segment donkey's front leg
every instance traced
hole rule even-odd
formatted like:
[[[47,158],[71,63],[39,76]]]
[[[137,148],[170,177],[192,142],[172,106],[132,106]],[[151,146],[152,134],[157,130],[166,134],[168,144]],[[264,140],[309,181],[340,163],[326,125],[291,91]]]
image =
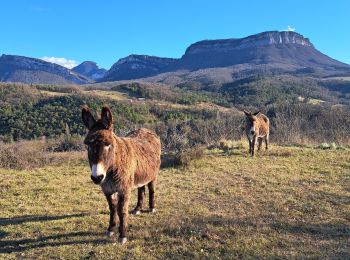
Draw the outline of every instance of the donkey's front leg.
[[[123,193],[118,193],[118,204],[117,208],[119,219],[120,224],[119,225],[119,233],[120,243],[123,244],[127,241],[126,234],[127,225],[128,217],[128,208],[130,195],[130,191],[127,191]]]
[[[252,145],[251,155],[253,158],[255,151],[255,147],[257,143],[257,138],[255,135],[252,139],[252,142],[251,147]]]
[[[108,236],[112,236],[116,231],[116,227],[117,205],[117,201],[116,194],[111,194],[109,195],[105,195],[107,199],[109,207],[110,213],[109,227],[108,228],[106,234]]]
[[[252,142],[250,138],[251,137],[248,137],[249,145],[249,155],[251,155],[252,151]]]

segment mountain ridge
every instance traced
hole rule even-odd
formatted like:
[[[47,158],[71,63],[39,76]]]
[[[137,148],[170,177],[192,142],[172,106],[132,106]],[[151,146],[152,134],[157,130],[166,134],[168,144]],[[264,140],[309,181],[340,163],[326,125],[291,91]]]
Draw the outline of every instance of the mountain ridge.
[[[146,77],[153,76],[160,73],[170,64],[176,60],[172,58],[164,58],[155,56],[143,55],[132,54],[128,56],[120,59],[115,63],[112,66],[106,73],[105,77],[100,81],[121,80],[125,80]]]
[[[99,67],[96,62],[92,61],[85,61],[73,68],[71,70],[82,75],[92,80],[97,80],[104,77],[107,71],[106,69],[102,68]]]
[[[44,61],[40,59],[16,55],[10,55],[4,54],[0,56],[0,81],[5,82],[18,82],[32,84],[82,84],[91,82],[87,78],[70,70],[69,69],[57,64]]]
[[[309,39],[298,33],[290,31],[267,31],[241,38],[206,40],[196,42],[187,47],[183,55],[179,58],[171,58],[132,54],[116,61],[108,71],[98,67],[95,61],[85,61],[71,70],[59,65],[33,58],[15,55],[0,55],[0,81],[7,81],[29,83],[60,84],[83,84],[97,82],[132,80],[138,79],[150,82],[176,85],[188,82],[196,82],[207,86],[226,83],[238,79],[255,75],[263,75],[288,74],[310,76],[323,78],[335,76],[350,76],[350,65],[336,60],[318,51]]]
[[[202,79],[211,81],[212,75],[205,76],[205,71],[222,70],[216,74],[226,73],[224,78],[231,79],[243,73],[248,74],[264,73],[265,70],[268,73],[307,73],[322,77],[340,73],[350,74],[350,65],[338,61],[322,53],[316,49],[309,39],[298,33],[289,31],[268,31],[241,38],[222,39],[210,40],[204,40],[196,42],[187,47],[185,52],[180,59],[172,59],[166,66],[162,66],[155,70],[143,74],[135,75],[133,68],[133,61],[129,59],[129,68],[123,68],[123,74],[118,73],[118,67],[122,61],[136,55],[131,55],[121,59],[113,65],[111,69],[107,72],[108,78],[104,78],[99,81],[107,81],[137,79],[144,78],[148,81],[162,82],[172,80],[185,71],[186,77],[177,82],[197,80],[197,75],[200,74]],[[153,59],[163,60],[168,58],[153,57]],[[144,69],[148,69],[153,67],[147,68],[147,63],[143,63]],[[143,57],[148,55],[137,55]],[[232,78],[228,74],[233,74]],[[156,79],[161,77],[161,81]]]

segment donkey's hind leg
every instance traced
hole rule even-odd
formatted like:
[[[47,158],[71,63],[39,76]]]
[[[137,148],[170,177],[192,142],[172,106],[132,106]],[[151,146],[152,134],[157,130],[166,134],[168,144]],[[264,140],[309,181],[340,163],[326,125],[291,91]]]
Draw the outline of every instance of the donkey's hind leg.
[[[259,137],[258,140],[258,151],[260,151],[262,144],[262,138]]]
[[[269,135],[268,133],[265,137],[265,140],[266,150],[270,149],[269,148]]]
[[[135,208],[132,212],[132,214],[136,215],[140,214],[143,207],[143,203],[145,194],[145,186],[143,186],[138,188],[138,199],[137,204]]]
[[[155,205],[155,192],[156,180],[154,180],[149,183],[148,182],[149,196],[149,203],[150,211],[151,213],[155,213],[156,212]]]

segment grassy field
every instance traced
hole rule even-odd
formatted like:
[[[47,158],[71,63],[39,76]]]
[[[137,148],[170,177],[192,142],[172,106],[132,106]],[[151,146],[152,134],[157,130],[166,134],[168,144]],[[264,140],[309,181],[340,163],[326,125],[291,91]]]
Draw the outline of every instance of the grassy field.
[[[128,242],[122,246],[103,236],[109,219],[107,203],[100,189],[90,181],[89,171],[86,161],[77,159],[68,160],[62,165],[23,171],[0,169],[0,258],[22,258],[29,259],[38,258],[61,259],[114,259],[137,258],[141,259],[194,258],[200,259],[265,258],[350,258],[350,150],[324,150],[305,148],[272,146],[271,152],[261,152],[254,158],[249,158],[245,149],[236,149],[225,153],[219,150],[208,151],[204,158],[194,161],[189,168],[170,168],[162,169],[159,176],[157,203],[158,212],[154,215],[146,213],[136,216],[130,216],[129,223]],[[133,192],[132,206],[136,203],[136,192]]]

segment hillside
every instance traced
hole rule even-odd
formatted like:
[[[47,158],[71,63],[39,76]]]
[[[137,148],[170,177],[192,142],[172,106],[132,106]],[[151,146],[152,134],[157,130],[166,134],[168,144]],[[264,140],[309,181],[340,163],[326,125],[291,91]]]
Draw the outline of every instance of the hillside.
[[[11,55],[2,55],[0,58],[0,82],[18,82],[30,84],[79,84],[90,83],[89,79],[62,66],[52,63],[48,62],[38,59],[21,56]]]
[[[115,116],[114,128],[117,133],[124,134],[132,129],[143,126],[153,129],[160,135],[170,150],[181,148],[183,144],[188,148],[200,145],[208,146],[222,139],[236,139],[241,137],[244,118],[243,109],[254,110],[259,110],[270,117],[273,139],[281,143],[311,143],[334,142],[341,145],[349,144],[349,130],[350,125],[348,92],[331,91],[321,87],[312,80],[305,79],[301,81],[284,77],[255,79],[241,82],[237,85],[231,84],[224,86],[216,92],[192,89],[192,86],[172,87],[163,85],[138,82],[110,83],[95,84],[87,86],[30,85],[10,84],[0,84],[0,140],[7,142],[45,137],[50,138],[56,138],[65,134],[68,125],[71,135],[83,135],[86,131],[81,122],[80,111],[82,105],[87,103],[95,112],[104,104],[109,104]],[[349,89],[348,84],[344,87],[337,81],[333,81],[335,88]],[[180,147],[174,140],[184,140]],[[309,89],[303,89],[304,85],[309,85]]]
[[[157,213],[153,215],[146,213],[136,216],[129,216],[129,241],[123,246],[103,236],[109,219],[107,202],[99,187],[91,183],[86,154],[68,153],[58,155],[61,165],[21,171],[0,169],[0,174],[5,177],[0,183],[2,209],[0,213],[1,238],[0,243],[0,255],[4,258],[70,258],[114,259],[137,258],[157,259],[174,258],[218,258],[222,259],[243,258],[289,258],[346,259],[350,258],[349,247],[350,232],[349,205],[349,173],[350,155],[349,150],[319,150],[293,147],[289,148],[272,145],[271,152],[261,152],[257,158],[248,158],[246,147],[233,149],[227,153],[216,150],[209,151],[205,157],[194,162],[188,169],[178,168],[170,168],[162,169],[159,175],[157,193]],[[136,204],[136,194],[134,190],[130,207]]]

